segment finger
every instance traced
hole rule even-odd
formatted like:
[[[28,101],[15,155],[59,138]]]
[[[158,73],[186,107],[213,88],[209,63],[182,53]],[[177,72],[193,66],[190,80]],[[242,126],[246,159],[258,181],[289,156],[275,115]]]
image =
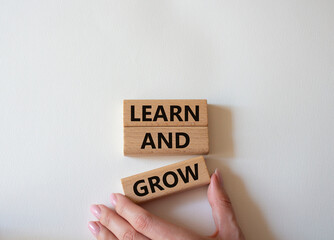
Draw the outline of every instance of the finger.
[[[117,239],[130,239],[147,240],[147,238],[141,234],[136,231],[129,223],[117,214],[117,213],[103,205],[92,205],[91,210],[94,215],[95,216],[99,219],[100,223],[105,227],[117,237]]]
[[[200,237],[193,233],[175,225],[169,223],[158,217],[151,214],[147,211],[139,206],[135,204],[123,195],[121,194],[111,194],[111,201],[115,208],[116,212],[126,220],[139,232],[151,239],[157,240],[164,239],[196,239]]]
[[[106,228],[100,223],[98,222],[89,222],[88,227],[92,233],[96,238],[96,239],[101,240],[117,240],[116,236],[113,234]]]
[[[211,177],[211,181],[208,190],[208,199],[212,209],[213,216],[219,235],[224,239],[242,239],[242,233],[238,225],[232,206],[230,199],[227,194],[224,188],[222,180],[221,175],[217,168],[215,172]]]

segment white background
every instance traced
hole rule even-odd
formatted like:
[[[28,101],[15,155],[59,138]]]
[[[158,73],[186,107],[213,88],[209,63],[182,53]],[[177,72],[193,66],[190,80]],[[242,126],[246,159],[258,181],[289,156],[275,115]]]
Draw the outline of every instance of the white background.
[[[221,170],[243,231],[248,239],[334,239],[334,233],[334,34],[334,2],[330,0],[312,0],[198,1],[115,1],[111,0],[89,1],[28,1],[0,0],[0,239],[13,240],[93,239],[87,227],[87,222],[94,219],[88,210],[91,203],[109,203],[109,193],[122,191],[120,178],[186,159],[192,156],[164,157],[123,157],[122,99],[184,99],[205,98],[209,102],[210,153],[206,159],[211,172],[217,167]],[[206,196],[206,187],[155,201],[144,206],[152,212],[203,234],[210,234],[215,230]]]

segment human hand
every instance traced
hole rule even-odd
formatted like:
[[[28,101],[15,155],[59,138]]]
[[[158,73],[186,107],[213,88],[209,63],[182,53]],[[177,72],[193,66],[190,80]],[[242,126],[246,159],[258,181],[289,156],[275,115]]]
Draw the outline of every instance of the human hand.
[[[111,202],[115,209],[115,211],[103,205],[91,205],[91,212],[100,221],[90,222],[88,226],[95,237],[99,240],[143,240],[147,239],[160,240],[165,240],[169,239],[178,240],[201,240],[206,239],[229,240],[243,240],[245,239],[236,219],[230,200],[224,188],[220,172],[216,169],[215,173],[211,177],[211,181],[207,193],[209,202],[211,206],[214,220],[216,227],[216,231],[213,235],[208,237],[202,236],[168,222],[158,217],[153,215],[141,207],[137,205],[121,194],[111,194]]]

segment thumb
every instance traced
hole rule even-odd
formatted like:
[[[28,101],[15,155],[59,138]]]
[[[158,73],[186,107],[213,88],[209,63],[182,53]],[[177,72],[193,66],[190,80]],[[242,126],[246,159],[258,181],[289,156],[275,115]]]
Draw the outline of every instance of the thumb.
[[[232,206],[230,199],[227,194],[224,188],[222,178],[220,173],[217,168],[214,173],[211,177],[211,181],[208,190],[208,199],[212,209],[213,218],[218,232],[214,235],[217,235],[223,239],[244,239],[241,231],[238,225]]]

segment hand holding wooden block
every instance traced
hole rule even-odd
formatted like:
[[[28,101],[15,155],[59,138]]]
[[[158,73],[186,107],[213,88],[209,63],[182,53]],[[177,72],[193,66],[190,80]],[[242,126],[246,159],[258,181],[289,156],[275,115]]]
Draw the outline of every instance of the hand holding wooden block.
[[[204,156],[197,157],[187,160],[156,169],[121,179],[122,184],[125,195],[133,201],[137,203],[143,202],[178,192],[209,184],[210,182],[210,177],[205,163]]]

